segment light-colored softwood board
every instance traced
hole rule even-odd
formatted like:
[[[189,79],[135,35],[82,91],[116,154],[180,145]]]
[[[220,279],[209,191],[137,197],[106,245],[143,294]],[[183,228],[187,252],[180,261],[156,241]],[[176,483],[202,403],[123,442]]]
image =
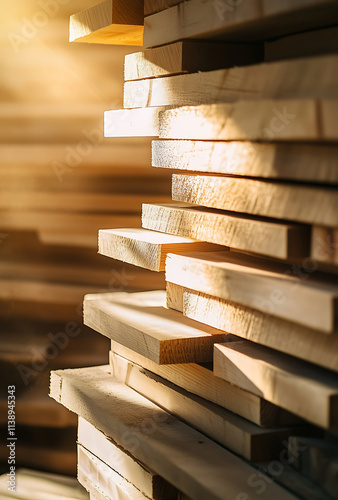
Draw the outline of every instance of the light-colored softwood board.
[[[183,304],[185,288],[179,285],[174,284],[167,281],[166,284],[166,305],[168,308],[183,312],[184,302]]]
[[[70,27],[69,42],[99,43],[121,45],[143,45],[143,0],[131,0],[127,2],[120,0],[105,0],[105,1],[71,16],[70,21]]]
[[[248,41],[274,38],[288,34],[333,25],[333,19],[337,19],[335,2],[333,0],[321,2],[317,0],[304,0],[300,3],[290,1],[281,3],[275,0],[267,1],[255,0],[247,4],[242,2],[234,4],[222,1],[222,0],[210,3],[202,0],[195,0],[188,2],[184,2],[145,18],[144,47],[152,47],[188,38],[200,39],[198,38],[219,39],[231,41]]]
[[[314,261],[322,262],[336,266],[338,266],[338,228],[328,228],[317,226],[312,228],[311,256]]]
[[[183,311],[186,316],[243,338],[285,353],[334,371],[338,373],[338,358],[337,354],[338,340],[336,335],[323,335],[314,330],[301,326],[289,321],[278,318],[267,313],[262,313],[257,310],[253,309],[208,295],[190,290],[185,290]]]
[[[241,389],[226,382],[213,374],[212,365],[203,365],[194,363],[184,364],[179,364],[174,366],[166,365],[159,365],[116,342],[112,341],[111,346],[110,360],[111,364],[115,354],[116,354],[176,385],[189,392],[241,416],[247,420],[262,427],[267,427],[291,425],[297,423],[297,418],[292,415],[288,412],[247,391]]]
[[[142,395],[186,423],[238,455],[252,461],[271,460],[278,457],[283,448],[282,441],[296,432],[310,432],[298,425],[294,427],[282,427],[262,428],[225,409],[195,395],[194,395],[116,354],[113,354],[111,358],[113,376],[118,380]]]
[[[131,483],[146,496],[155,500],[165,500],[176,499],[178,491],[162,478],[150,470],[143,464],[137,461],[134,457],[115,442],[100,431],[93,425],[80,417],[78,428],[78,443],[107,465],[113,468],[117,473]]]
[[[161,111],[159,115],[159,137],[165,139],[176,139],[241,141],[245,140],[258,141],[337,141],[338,136],[336,132],[334,118],[338,110],[338,100],[293,99],[286,100],[282,99],[272,100],[249,100],[230,103],[207,104],[198,106],[183,106],[179,108]]]
[[[120,475],[111,467],[106,464],[99,458],[78,444],[77,449],[78,464],[77,475],[79,482],[86,488],[88,492],[97,491],[109,500],[147,500],[147,497],[132,484]]]
[[[307,327],[322,333],[331,334],[337,329],[337,296],[338,288],[335,282],[331,282],[316,278],[315,273],[303,273],[303,279],[286,265],[276,263],[227,251],[228,252],[216,252],[186,254],[182,255],[168,254],[166,265],[166,280],[172,283],[255,309],[264,314],[269,314]]]
[[[104,137],[157,137],[159,134],[159,113],[167,108],[165,107],[149,107],[147,108],[126,109],[105,111],[104,116]]]
[[[252,392],[318,426],[336,431],[337,425],[338,378],[336,374],[319,368],[295,358],[259,345],[242,340],[215,345],[214,354],[214,372],[216,376],[223,378],[229,382],[251,392]]]
[[[37,191],[16,193],[16,197],[11,191],[0,192],[0,210],[11,211],[39,211],[69,213],[87,213],[92,209],[96,213],[105,213],[113,211],[114,214],[134,214],[141,212],[142,203],[160,202],[169,203],[172,198],[157,195],[125,194],[119,194],[75,192],[41,192]]]
[[[151,106],[190,106],[234,101],[239,100],[279,99],[337,99],[338,65],[338,56],[332,55],[319,57],[277,62],[220,70],[152,79],[124,82],[124,108],[131,108]],[[325,78],[318,80],[318,74],[324,74]]]
[[[193,239],[140,228],[121,228],[119,229],[99,230],[99,237],[98,250],[100,254],[140,267],[154,271],[164,271],[167,253],[178,253],[212,251],[222,250],[222,247]]]
[[[180,4],[183,0],[144,0],[144,15],[145,17],[150,15],[164,10],[176,5]]]
[[[337,496],[338,490],[337,477],[335,472],[337,467],[338,448],[336,444],[332,443],[328,440],[297,436],[289,437],[288,444],[288,455],[293,467],[303,475],[315,483],[319,485],[333,498]]]
[[[205,208],[187,204],[148,204],[144,203],[142,209],[142,224],[144,228],[184,237],[194,238],[216,244],[230,247],[236,249],[268,256],[280,259],[297,258],[303,258],[308,256],[310,252],[310,229],[304,225],[287,223],[271,219],[255,218],[241,214]]]
[[[265,42],[265,53],[264,55],[265,61],[275,61],[279,60],[311,56],[338,52],[338,45],[337,41],[338,37],[338,30],[336,26],[331,26],[331,27],[298,33],[279,38],[276,40]]]
[[[163,410],[125,385],[117,382],[111,375],[109,367],[96,367],[87,369],[69,370],[52,372],[50,395],[60,403],[87,420],[130,452],[136,458],[194,500],[223,500],[235,498],[239,494],[252,494],[252,488],[243,481],[243,477],[248,477],[256,471],[253,467]],[[294,500],[295,496],[273,483],[268,483],[266,489],[261,495],[262,499]],[[148,429],[150,425],[153,432],[145,433],[143,429]]]
[[[4,494],[7,499],[14,498],[14,500],[31,500],[33,490],[36,499],[53,500],[57,500],[61,498],[65,500],[88,500],[88,495],[85,490],[81,487],[76,479],[72,477],[26,469],[20,467],[16,472],[16,489],[15,493],[8,491],[8,474],[3,474],[0,478],[0,499]]]
[[[185,73],[195,73],[201,71],[209,71],[222,68],[222,69],[231,67],[257,63],[264,60],[262,45],[253,43],[249,44],[218,43],[205,41],[192,41],[186,40],[144,51],[125,55],[124,76],[125,81],[166,76]]]
[[[84,303],[84,324],[113,340],[118,342],[159,364],[173,364],[185,362],[207,362],[212,359],[214,342],[220,342],[227,337],[225,333],[187,319],[182,320],[181,316],[178,312],[165,308],[165,291],[158,291],[134,293],[94,294],[85,296]]]
[[[287,220],[308,224],[338,227],[338,190],[334,187],[298,185],[287,183],[279,183],[271,181],[218,176],[214,175],[174,174],[172,178],[172,199],[176,201],[195,204],[217,209]]]
[[[152,166],[154,167],[243,176],[311,182],[321,184],[338,184],[338,170],[336,165],[337,149],[336,145],[321,144],[263,143],[244,141],[204,141],[182,140],[160,140],[152,142]]]

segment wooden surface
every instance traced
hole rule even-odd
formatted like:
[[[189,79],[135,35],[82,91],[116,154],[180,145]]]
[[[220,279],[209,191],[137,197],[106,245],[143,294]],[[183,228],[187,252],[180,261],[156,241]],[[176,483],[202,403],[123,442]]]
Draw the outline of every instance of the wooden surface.
[[[145,228],[184,237],[194,238],[237,249],[283,259],[309,256],[309,230],[306,226],[291,224],[260,218],[255,218],[236,213],[216,210],[185,204],[143,204],[142,215],[142,226]]]
[[[271,460],[277,458],[283,447],[282,442],[286,437],[303,430],[300,426],[294,427],[262,428],[206,400],[194,395],[135,364],[117,355],[111,357],[113,375],[116,379],[125,384],[162,408],[240,456],[253,461]]]
[[[127,109],[106,111],[104,114],[104,133],[105,137],[157,137],[159,134],[159,113],[165,109],[165,107],[149,107],[151,108],[137,109]]]
[[[267,181],[200,175],[182,175],[174,174],[172,180],[172,199],[176,201],[196,204],[218,209],[289,220],[311,224],[338,227],[338,190],[324,187],[300,186],[294,184],[266,182]]]
[[[241,339],[240,341],[217,344],[214,351],[214,371],[215,375],[258,395],[277,405],[282,407],[318,426],[328,429],[336,430],[338,423],[336,410],[338,398],[338,382],[337,375],[328,371],[316,368],[311,364],[302,362],[297,359],[264,347],[246,341]]]
[[[144,47],[149,47],[163,44],[187,38],[198,38],[221,39],[233,41],[244,41],[259,40],[281,36],[290,33],[312,29],[330,25],[337,21],[337,14],[335,1],[305,0],[296,3],[291,1],[283,2],[272,0],[267,1],[255,0],[249,3],[243,2],[230,3],[221,1],[211,3],[200,0],[193,0],[165,10],[145,19]]]
[[[194,500],[231,500],[241,493],[251,494],[252,488],[243,481],[243,477],[248,477],[255,472],[254,468],[198,432],[170,415],[123,384],[118,383],[111,375],[107,367],[97,367],[95,368],[52,372],[51,381],[51,396],[69,409],[96,426],[100,430],[123,446],[139,460],[163,477],[181,491]],[[294,495],[273,483],[267,483],[267,488],[261,495],[261,499],[295,499]],[[146,433],[141,428],[147,428],[149,424],[154,432]]]
[[[223,248],[218,246],[192,239],[144,229],[123,228],[119,229],[99,230],[99,253],[103,255],[147,269],[154,271],[164,271],[166,257],[169,252],[179,254],[188,252],[213,251],[220,250]]]
[[[242,44],[220,43],[197,41],[187,41],[187,40],[143,51],[126,55],[124,69],[124,77],[125,81],[135,80],[186,73],[193,73],[201,71],[209,71],[222,68],[229,68],[233,66],[239,66],[261,62],[264,57],[262,48],[262,44]]]
[[[78,443],[84,448],[100,459],[104,463],[115,470],[120,476],[128,481],[149,498],[156,500],[175,500],[177,496],[176,489],[141,463],[134,459],[134,457],[128,453],[110,438],[105,435],[88,422],[80,417],[78,429]]]
[[[292,322],[275,317],[267,312],[263,314],[257,310],[204,294],[188,290],[184,292],[184,314],[188,317],[230,333],[288,354],[331,370],[338,372],[338,340],[336,335],[322,335],[318,331],[304,327]],[[270,307],[274,307],[274,300],[278,300],[278,295],[272,297]]]
[[[337,89],[338,75],[337,64],[338,56],[334,55],[271,63],[191,74],[127,82],[124,85],[124,108],[131,108],[154,106],[188,106],[204,104],[212,104],[224,102],[231,102],[241,99],[249,100],[268,99],[321,99],[335,99],[338,95]],[[325,74],[325,79],[318,79],[317,74]]]
[[[288,141],[336,141],[338,137],[335,127],[334,117],[338,109],[338,101],[332,100],[282,100],[240,101],[232,104],[212,104],[190,107],[182,107],[161,112],[159,122],[160,138],[172,139],[215,140]]]
[[[315,261],[323,262],[331,265],[338,266],[338,228],[327,228],[318,226],[312,228],[311,256]]]
[[[87,295],[84,300],[84,324],[112,339],[136,351],[140,354],[159,364],[190,362],[207,362],[212,359],[213,349],[213,344],[225,338],[225,333],[187,319],[182,319],[180,313],[165,308],[165,291],[154,291],[129,294],[125,293]]]
[[[261,261],[256,258],[228,252],[191,254],[180,255],[168,254],[166,265],[166,280],[181,286],[255,309],[263,313],[267,313],[314,329],[326,334],[333,333],[336,328],[336,305],[338,289],[336,285],[310,277],[305,281],[291,274],[287,266]]]
[[[144,15],[147,16],[154,13],[159,12],[166,9],[178,4],[182,2],[182,0],[144,0]]]
[[[121,0],[105,0],[105,1],[71,16],[70,21],[70,29],[69,42],[99,43],[122,45],[142,45],[143,39],[143,0],[135,0],[126,2]]]
[[[152,142],[152,166],[155,167],[244,176],[280,179],[319,183],[338,184],[338,171],[336,167],[336,161],[337,149],[336,145],[310,144],[257,143],[245,141],[223,141],[160,140]]]

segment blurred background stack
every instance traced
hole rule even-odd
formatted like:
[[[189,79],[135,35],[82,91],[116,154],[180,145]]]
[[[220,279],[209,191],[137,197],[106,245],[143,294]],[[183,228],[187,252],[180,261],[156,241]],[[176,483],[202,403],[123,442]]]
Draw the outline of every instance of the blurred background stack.
[[[95,4],[95,0],[19,0],[2,6],[0,43],[1,57],[0,93],[1,106],[0,127],[0,327],[1,421],[1,435],[6,437],[7,417],[7,385],[16,385],[17,465],[64,473],[76,473],[76,417],[48,398],[49,372],[53,368],[84,366],[108,363],[108,341],[82,325],[82,296],[89,291],[145,290],[164,287],[164,280],[155,273],[148,273],[97,255],[97,232],[99,228],[119,227],[140,225],[141,202],[161,199],[166,202],[170,197],[169,173],[149,169],[150,155],[150,139],[103,139],[103,110],[122,106],[123,56],[134,48],[69,44],[69,18],[72,13]],[[8,472],[7,450],[2,440],[0,454],[1,472]]]

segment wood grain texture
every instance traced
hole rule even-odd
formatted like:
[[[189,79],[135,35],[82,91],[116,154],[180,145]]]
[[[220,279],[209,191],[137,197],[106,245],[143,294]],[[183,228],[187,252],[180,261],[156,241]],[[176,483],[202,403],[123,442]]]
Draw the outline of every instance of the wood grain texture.
[[[310,224],[337,227],[338,223],[338,190],[330,187],[299,186],[292,184],[267,182],[262,180],[258,180],[202,175],[182,175],[174,174],[172,178],[172,199],[176,201],[196,204],[218,209],[289,220]]]
[[[166,257],[168,253],[179,253],[207,251],[215,251],[223,249],[218,246],[192,239],[139,228],[135,229],[130,228],[124,229],[119,229],[99,230],[99,253],[106,256],[140,267],[154,271],[164,271]]]
[[[152,14],[169,8],[173,6],[177,5],[183,1],[181,0],[144,0],[144,16],[147,16]]]
[[[159,113],[167,108],[164,107],[148,107],[150,108],[134,109],[127,109],[106,111],[104,114],[104,137],[157,137],[159,134]]]
[[[226,102],[232,102],[238,100],[279,99],[334,99],[338,97],[337,85],[338,79],[338,56],[332,55],[271,63],[191,74],[127,82],[124,85],[124,108],[131,108],[154,106],[188,106]],[[324,79],[318,79],[318,74],[326,75]]]
[[[221,252],[217,253],[191,254],[180,255],[168,254],[166,265],[166,280],[181,286],[249,307],[299,324],[326,334],[335,333],[337,326],[337,297],[338,289],[336,282],[332,284],[308,275],[306,280],[295,275],[287,266],[261,261],[257,258],[236,254],[232,252]]]
[[[99,43],[122,45],[142,45],[143,41],[143,0],[136,0],[125,2],[121,0],[105,0],[105,1],[71,16],[70,21],[70,29],[69,42]]]
[[[235,342],[227,342],[223,344],[216,344],[214,352],[214,371],[215,375],[258,395],[318,426],[336,431],[338,423],[337,407],[338,395],[338,379],[336,374],[301,361],[297,359],[259,345],[243,340]]]
[[[338,228],[327,228],[318,226],[312,228],[311,254],[311,258],[315,261],[326,263],[334,266],[338,266]]]
[[[305,226],[264,219],[250,217],[240,214],[215,210],[186,204],[143,204],[142,213],[142,226],[145,228],[184,237],[194,238],[237,249],[269,256],[281,259],[309,256],[310,236],[309,228]]]
[[[198,38],[221,39],[231,41],[241,41],[262,40],[285,35],[291,33],[323,27],[333,24],[333,19],[337,20],[336,6],[334,1],[306,0],[297,3],[289,1],[281,3],[274,0],[254,0],[248,3],[244,2],[230,3],[219,0],[211,3],[200,0],[193,0],[189,2],[184,2],[146,18],[145,22],[144,47],[150,47],[188,38]]]
[[[132,350],[116,342],[112,341],[111,345],[110,362],[113,363],[114,353],[149,371],[185,390],[232,412],[261,427],[267,427],[291,425],[296,423],[297,419],[287,411],[283,410],[255,395],[228,383],[224,380],[214,376],[212,369],[212,365],[189,363],[178,364],[174,366],[166,365],[159,365]]]
[[[302,33],[298,33],[277,39],[277,40],[265,42],[265,56],[264,54],[265,61],[275,61],[285,59],[304,57],[338,52],[338,28],[334,26],[322,29],[318,29],[313,31],[307,31]]]
[[[306,182],[338,184],[338,170],[336,164],[337,149],[336,145],[315,144],[307,144],[259,143],[244,141],[224,141],[162,140],[154,140],[152,144],[152,166],[154,167],[213,173],[218,173],[242,176],[303,181]]]
[[[182,321],[181,315],[176,311],[165,309],[165,291],[153,291],[153,292],[102,294],[86,295],[84,302],[84,323],[88,326],[108,337],[120,343],[159,364],[190,362],[207,362],[212,359],[214,342],[220,342],[227,337],[224,333],[212,328],[204,326],[187,319]]]
[[[90,452],[108,466],[114,469],[120,476],[128,481],[133,485],[147,497],[156,500],[175,500],[177,497],[177,490],[168,483],[162,478],[150,470],[119,446],[111,439],[97,429],[91,424],[80,417],[78,429],[78,444]]]
[[[282,441],[295,432],[304,432],[301,426],[293,427],[262,428],[225,409],[211,403],[206,400],[191,394],[178,386],[171,383],[118,355],[113,355],[111,359],[114,378],[125,384],[173,415],[235,453],[249,460],[257,461],[270,460],[278,457],[283,448]]]
[[[336,335],[322,335],[316,331],[273,316],[267,312],[263,314],[257,310],[253,309],[205,294],[188,290],[184,290],[184,304],[183,313],[188,317],[246,339],[266,346],[334,371],[338,373],[338,339]],[[276,295],[274,300],[279,300]]]
[[[332,100],[294,100],[280,100],[240,101],[233,104],[214,104],[195,106],[185,106],[161,112],[159,123],[159,137],[165,139],[221,140],[282,141],[337,141],[338,137],[335,127],[334,117],[338,110],[338,101]]]
[[[240,66],[257,63],[263,61],[264,56],[261,44],[241,44],[221,43],[202,41],[188,41],[186,40],[163,46],[152,49],[147,49],[142,52],[126,55],[124,67],[124,77],[125,81],[135,80],[186,73],[195,73],[201,71],[209,71],[222,68],[229,68],[233,66]]]
[[[112,377],[107,367],[95,367],[89,369],[69,370],[52,372],[50,395],[60,403],[87,420],[133,454],[136,458],[163,477],[181,491],[194,500],[231,500],[240,494],[251,494],[252,488],[243,481],[243,477],[248,477],[256,470],[225,449],[175,418],[123,384],[119,383]],[[272,497],[279,500],[294,500],[295,496],[273,483],[267,483],[267,488],[261,495],[262,500],[268,500]],[[151,425],[152,433],[145,433],[143,429]]]

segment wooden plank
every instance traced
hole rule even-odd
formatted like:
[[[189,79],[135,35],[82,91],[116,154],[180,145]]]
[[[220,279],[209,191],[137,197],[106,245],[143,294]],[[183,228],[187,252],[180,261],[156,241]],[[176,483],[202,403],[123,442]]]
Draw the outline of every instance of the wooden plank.
[[[279,60],[318,55],[338,52],[338,28],[335,26],[317,29],[317,30],[294,34],[271,41],[265,42],[265,61],[275,61]]]
[[[147,497],[156,500],[173,500],[177,498],[177,490],[168,483],[162,478],[150,470],[143,464],[134,459],[134,457],[128,453],[110,438],[98,430],[91,424],[80,417],[78,429],[78,443],[84,448],[100,459],[104,463],[115,470],[122,477],[131,483]]]
[[[285,265],[278,266],[274,262],[264,261],[256,258],[228,252],[209,253],[200,254],[196,253],[181,255],[168,254],[166,265],[166,280],[181,286],[255,309],[299,324],[326,334],[336,331],[337,325],[337,298],[338,288],[336,284],[323,281],[307,274],[307,279],[301,279],[297,276]]]
[[[152,167],[187,170],[202,172],[229,174],[242,176],[303,181],[308,182],[338,184],[338,170],[336,165],[337,145],[315,144],[308,144],[258,143],[243,141],[226,142],[210,141],[174,140],[161,140],[152,142]]]
[[[316,364],[328,369],[338,372],[338,339],[336,335],[322,335],[316,331],[276,317],[247,307],[201,293],[188,290],[184,292],[184,315],[201,322],[210,325],[241,337]]]
[[[285,141],[337,141],[338,137],[333,117],[338,112],[338,101],[326,100],[292,99],[294,100],[265,100],[241,101],[229,104],[211,104],[196,106],[185,106],[160,112],[159,129],[159,137],[166,139],[220,140]]]
[[[157,137],[159,134],[159,113],[167,108],[165,107],[148,107],[150,108],[132,109],[112,110],[104,112],[104,137]]]
[[[249,476],[256,470],[239,458],[166,412],[123,384],[117,382],[111,375],[108,367],[96,367],[87,369],[69,370],[52,372],[50,395],[60,403],[87,420],[130,452],[135,457],[194,500],[230,500],[241,494],[252,494],[252,488],[242,479]],[[274,498],[279,500],[296,499],[293,495],[277,485],[269,482],[261,495],[262,500]],[[150,426],[151,432],[144,432]]]
[[[122,0],[105,0],[105,1],[71,16],[70,21],[70,30],[69,41],[74,42],[97,43],[123,45],[143,45],[143,0],[136,0],[125,2]]]
[[[113,354],[111,360],[114,377],[175,416],[240,456],[253,461],[271,460],[278,457],[283,448],[282,440],[296,432],[304,430],[300,426],[294,427],[284,427],[262,428],[225,409],[207,401],[186,391],[178,386],[171,383],[120,356]]]
[[[199,175],[182,175],[174,174],[172,178],[172,197],[174,201],[186,202],[218,209],[289,220],[311,224],[338,227],[338,191],[332,188],[300,186],[292,184],[267,182],[263,180],[255,180],[215,176]]]
[[[215,329],[203,326],[187,319],[182,320],[181,315],[176,311],[165,309],[165,290],[152,292],[100,294],[86,295],[84,301],[84,324],[103,334],[109,338],[118,342],[159,364],[190,362],[207,362],[212,359],[213,349],[213,343],[225,340],[226,334]]]
[[[144,229],[121,228],[119,229],[99,230],[99,253],[108,257],[132,264],[136,266],[155,271],[164,271],[166,257],[169,252],[174,253],[180,253],[206,251],[214,251],[221,250],[222,247],[192,239]]]
[[[222,68],[229,68],[233,66],[239,66],[257,63],[263,61],[264,57],[261,44],[242,44],[220,43],[201,41],[188,41],[186,40],[144,51],[125,55],[124,76],[125,81],[135,80],[186,73],[193,73],[201,71],[209,71]]]
[[[115,353],[137,365],[180,387],[185,390],[217,405],[235,413],[251,422],[263,427],[267,427],[283,425],[291,425],[296,423],[296,417],[259,397],[230,384],[214,375],[212,369],[212,365],[201,365],[192,363],[186,364],[179,364],[174,366],[166,365],[159,365],[116,342],[112,341],[112,351],[110,355],[111,364]]]
[[[288,443],[289,460],[293,467],[303,475],[315,483],[319,485],[333,498],[337,497],[338,493],[338,478],[337,474],[338,462],[338,447],[333,443],[319,439],[306,437],[294,436],[289,438]]]
[[[168,308],[183,312],[183,306],[184,294],[185,288],[184,288],[179,285],[174,284],[169,282],[166,282],[166,304]]]
[[[77,446],[78,466],[77,476],[80,483],[86,488],[88,492],[97,491],[110,500],[147,500],[147,497],[143,494],[133,485],[121,476],[112,468],[106,465],[104,462],[80,445]]]
[[[318,262],[322,262],[336,266],[338,266],[338,228],[327,228],[318,226],[312,228],[311,254],[311,258]]]
[[[338,67],[338,56],[332,55],[313,58],[308,58],[242,67],[183,75],[165,77],[157,79],[147,79],[136,81],[124,82],[124,108],[132,108],[154,106],[187,106],[228,102],[239,100],[278,99],[337,99]],[[325,74],[325,78],[318,80],[318,74]]]
[[[280,3],[276,0],[241,2],[232,3],[221,0],[209,3],[202,0],[192,0],[188,2],[183,2],[166,10],[145,18],[144,47],[151,47],[168,43],[187,38],[199,38],[220,39],[232,41],[239,41],[264,40],[292,33],[314,29],[331,25],[337,23],[337,14],[335,1],[303,0],[296,2],[289,1]]]
[[[232,212],[219,211],[191,205],[190,204],[143,204],[142,215],[142,227],[179,236],[193,238],[241,250],[283,259],[304,258],[310,254],[310,232],[308,227],[294,224],[260,218],[255,218]]]
[[[169,8],[180,3],[184,0],[144,0],[144,16],[147,16],[152,14]]]
[[[216,345],[214,351],[214,371],[215,375],[258,395],[314,424],[327,429],[337,430],[338,422],[337,406],[338,400],[338,380],[337,375],[294,358],[262,346],[243,340],[233,342],[228,342]]]

